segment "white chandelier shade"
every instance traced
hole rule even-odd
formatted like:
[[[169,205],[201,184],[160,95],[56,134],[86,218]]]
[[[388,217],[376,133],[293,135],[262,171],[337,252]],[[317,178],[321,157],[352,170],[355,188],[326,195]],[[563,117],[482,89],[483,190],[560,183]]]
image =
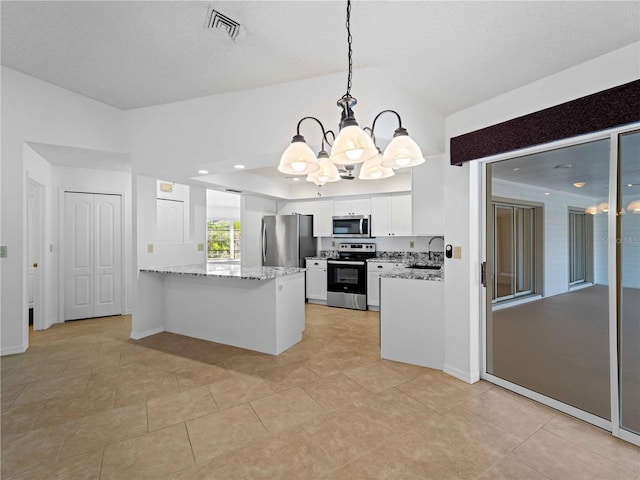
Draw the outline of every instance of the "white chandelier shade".
[[[399,135],[395,135],[385,150],[383,155],[382,164],[383,167],[398,169],[416,166],[425,162],[423,155],[417,143],[404,133]]]
[[[330,159],[328,155],[325,151],[321,151],[318,156],[319,169],[316,171],[307,175],[307,181],[313,182],[317,185],[323,185],[326,183],[333,182],[341,180],[337,167]]]
[[[336,164],[340,165],[355,164],[361,163],[378,154],[378,152],[372,139],[366,132],[357,125],[350,125],[342,128],[333,143],[331,150],[331,161]]]
[[[294,140],[285,151],[282,156],[279,164],[277,168],[280,172],[291,175],[306,175],[317,171],[320,167],[315,155],[309,146],[302,140],[297,140],[294,136]]]
[[[395,173],[393,169],[381,166],[382,156],[379,152],[378,155],[367,160],[362,164],[358,178],[362,180],[376,180],[393,176]]]

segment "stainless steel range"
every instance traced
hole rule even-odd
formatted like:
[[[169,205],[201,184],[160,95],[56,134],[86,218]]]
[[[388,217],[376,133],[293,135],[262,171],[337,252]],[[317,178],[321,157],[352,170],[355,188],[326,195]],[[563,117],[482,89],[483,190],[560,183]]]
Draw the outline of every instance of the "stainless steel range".
[[[341,243],[339,247],[339,259],[329,259],[327,263],[327,305],[337,307],[363,310],[367,310],[367,268],[366,259],[376,257],[376,245],[372,243]]]

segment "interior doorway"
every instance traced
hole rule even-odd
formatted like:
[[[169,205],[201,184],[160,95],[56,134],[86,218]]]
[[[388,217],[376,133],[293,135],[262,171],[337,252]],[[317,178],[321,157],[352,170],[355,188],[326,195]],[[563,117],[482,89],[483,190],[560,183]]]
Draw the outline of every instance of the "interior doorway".
[[[28,309],[28,318],[29,326],[36,330],[44,329],[44,264],[43,260],[44,250],[44,186],[29,178],[27,187],[28,191],[27,196],[27,283]]]

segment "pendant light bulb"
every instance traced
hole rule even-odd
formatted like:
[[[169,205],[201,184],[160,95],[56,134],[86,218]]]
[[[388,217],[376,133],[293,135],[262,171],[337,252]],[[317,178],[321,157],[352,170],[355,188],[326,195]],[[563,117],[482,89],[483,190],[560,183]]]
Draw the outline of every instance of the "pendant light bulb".
[[[320,168],[316,171],[308,175],[307,180],[312,181],[318,184],[317,182],[325,183],[339,181],[341,178],[335,164],[331,161],[327,152],[323,150],[318,154],[317,161]]]
[[[360,169],[360,172],[358,178],[362,180],[376,180],[393,176],[395,173],[393,169],[382,166],[382,156],[378,149],[378,154],[374,157],[364,162]]]
[[[337,165],[356,164],[361,163],[374,156],[378,153],[373,141],[369,135],[356,124],[352,124],[342,128],[336,138],[332,146],[331,153],[331,161]]]

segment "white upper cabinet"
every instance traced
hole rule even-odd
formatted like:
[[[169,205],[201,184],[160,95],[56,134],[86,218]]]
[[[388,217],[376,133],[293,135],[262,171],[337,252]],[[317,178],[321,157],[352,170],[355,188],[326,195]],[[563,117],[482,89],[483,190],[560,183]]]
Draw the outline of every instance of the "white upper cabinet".
[[[373,236],[409,236],[413,235],[412,228],[412,198],[411,194],[390,194],[371,198],[371,230]]]
[[[445,157],[435,157],[429,159],[422,165],[412,169],[412,192],[413,202],[412,206],[413,226],[413,235],[440,235],[444,233],[444,215],[443,204],[444,192],[443,187],[444,181]]]
[[[366,198],[343,200],[337,200],[333,201],[333,215],[336,216],[365,215],[371,215],[371,201],[368,197]]]
[[[283,215],[299,214],[306,215],[313,215],[313,234],[315,237],[332,236],[332,226],[333,204],[332,200],[322,200],[320,201],[282,202],[278,202],[278,206],[277,213]]]

